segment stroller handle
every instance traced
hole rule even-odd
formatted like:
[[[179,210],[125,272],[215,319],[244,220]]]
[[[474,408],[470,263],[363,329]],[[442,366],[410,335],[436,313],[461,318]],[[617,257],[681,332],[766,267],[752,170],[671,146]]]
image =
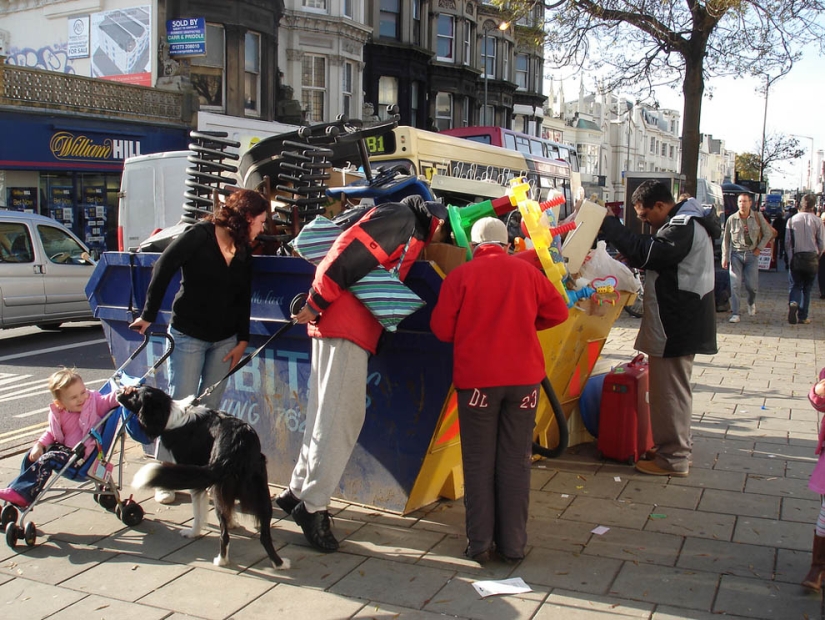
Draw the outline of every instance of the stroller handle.
[[[147,332],[143,336],[143,340],[114,373],[116,380],[121,377],[126,366],[138,356],[147,346],[153,336],[162,337],[168,342],[168,347],[164,352],[150,367],[144,375],[140,378],[140,382],[153,373],[163,364],[173,351],[175,346],[174,340],[171,335],[166,332]]]

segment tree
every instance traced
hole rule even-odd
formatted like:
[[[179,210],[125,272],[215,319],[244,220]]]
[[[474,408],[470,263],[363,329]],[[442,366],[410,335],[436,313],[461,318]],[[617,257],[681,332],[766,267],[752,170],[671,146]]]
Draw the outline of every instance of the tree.
[[[820,54],[825,48],[825,27],[820,17],[825,9],[824,0],[556,0],[549,7],[545,28],[548,61],[555,66],[598,72],[606,81],[606,90],[634,88],[654,96],[658,86],[681,84],[684,102],[682,118],[682,172],[686,179],[686,191],[695,194],[700,142],[700,118],[706,80],[711,77],[785,73],[799,57],[799,49],[813,42],[818,43]],[[537,0],[493,0],[518,15],[533,14]]]
[[[737,155],[735,165],[738,178],[752,180],[766,180],[765,173],[773,170],[773,165],[779,162],[799,159],[805,154],[805,150],[799,147],[799,142],[797,138],[778,133],[773,133],[766,136],[765,141],[757,143],[755,152]],[[760,157],[760,153],[764,153],[764,157]]]

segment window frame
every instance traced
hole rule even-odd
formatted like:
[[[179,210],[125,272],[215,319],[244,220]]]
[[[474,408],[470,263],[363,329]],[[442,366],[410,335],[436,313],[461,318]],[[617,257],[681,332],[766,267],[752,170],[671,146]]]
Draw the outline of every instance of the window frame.
[[[308,122],[324,122],[327,111],[327,97],[326,99],[328,77],[327,73],[328,69],[328,60],[326,56],[319,54],[313,54],[305,53],[301,60],[302,64],[301,71],[301,103]],[[315,66],[318,61],[322,64],[323,85],[316,84],[315,79],[319,76],[318,67]],[[317,95],[321,94],[320,105],[320,118],[315,118],[315,109],[318,105]],[[305,64],[309,60],[312,65],[311,70],[307,72]],[[312,82],[308,84],[304,78],[310,77]]]
[[[260,33],[253,31],[247,31],[244,36],[244,114],[247,116],[260,117],[261,113],[261,42],[262,38]],[[256,53],[257,59],[257,70],[250,70],[248,65],[249,59],[249,51],[247,48],[251,38],[257,39]],[[255,76],[252,78],[256,95],[254,101],[254,107],[248,107],[248,91],[250,75]]]
[[[455,33],[456,21],[455,16],[443,13],[438,15],[436,30],[436,60],[443,62],[455,62],[456,51],[455,46]],[[449,48],[448,52],[449,56],[442,56],[442,42],[446,41]],[[449,32],[443,33],[441,27],[445,25],[449,25]]]

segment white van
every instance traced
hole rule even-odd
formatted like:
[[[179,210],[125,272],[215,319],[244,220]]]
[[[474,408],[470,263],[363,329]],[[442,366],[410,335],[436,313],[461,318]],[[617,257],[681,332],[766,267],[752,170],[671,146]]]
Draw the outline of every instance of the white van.
[[[714,183],[702,178],[697,178],[696,198],[706,211],[713,210],[717,215],[724,225],[724,197],[721,185]]]
[[[179,222],[183,214],[184,195],[187,189],[186,185],[189,151],[171,151],[127,158],[124,163],[119,199],[118,220],[118,251],[127,251],[131,248],[137,248],[140,243],[157,231]]]

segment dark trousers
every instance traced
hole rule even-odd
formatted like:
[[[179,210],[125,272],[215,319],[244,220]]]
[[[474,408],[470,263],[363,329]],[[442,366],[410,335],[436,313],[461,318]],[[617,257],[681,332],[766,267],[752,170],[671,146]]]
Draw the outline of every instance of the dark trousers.
[[[51,446],[38,460],[33,463],[29,461],[27,452],[22,459],[20,475],[8,486],[31,503],[44,488],[53,471],[60,471],[74,454],[64,446]]]
[[[509,558],[522,558],[525,552],[529,499],[533,433],[540,385],[529,385],[457,390],[457,397],[465,488],[466,529],[468,541],[468,555],[472,557],[495,547],[499,553]]]
[[[818,280],[818,284],[820,296],[821,298],[825,298],[825,252],[819,257]]]

